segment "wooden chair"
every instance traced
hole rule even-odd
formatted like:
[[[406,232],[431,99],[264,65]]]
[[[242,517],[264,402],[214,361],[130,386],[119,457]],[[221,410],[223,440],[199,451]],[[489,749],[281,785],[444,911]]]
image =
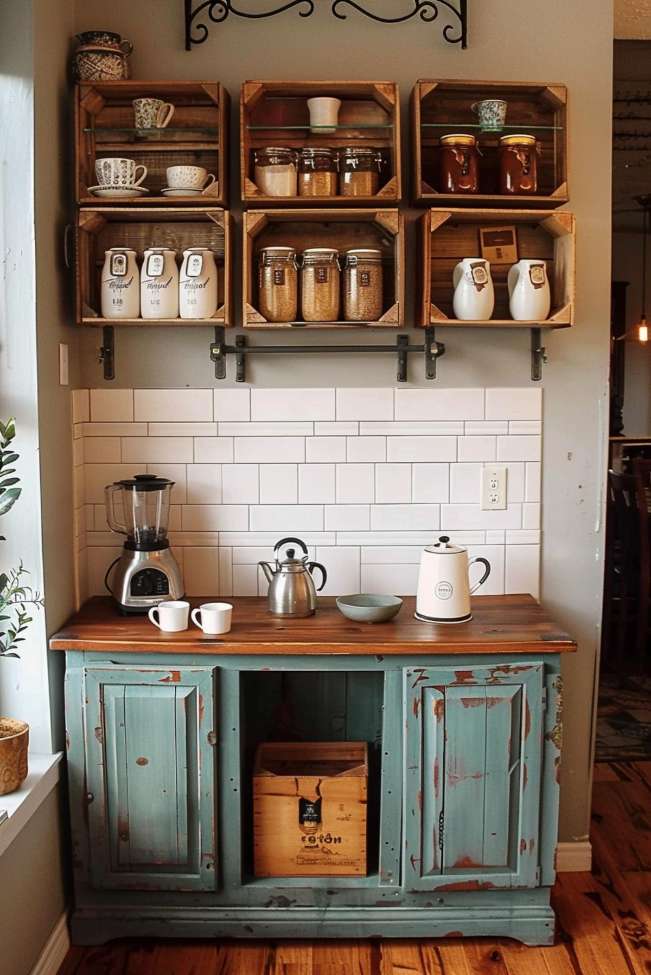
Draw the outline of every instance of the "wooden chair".
[[[640,581],[640,520],[636,477],[611,470],[608,473],[608,525],[606,545],[607,565],[606,570],[604,604],[604,663],[618,674],[633,670],[630,649],[632,643],[637,649],[639,634],[638,602]]]
[[[639,590],[638,621],[636,647],[638,664],[641,671],[649,670],[651,662],[649,651],[649,627],[651,607],[651,460],[637,457],[633,462],[633,468],[637,501],[640,561],[639,568]]]

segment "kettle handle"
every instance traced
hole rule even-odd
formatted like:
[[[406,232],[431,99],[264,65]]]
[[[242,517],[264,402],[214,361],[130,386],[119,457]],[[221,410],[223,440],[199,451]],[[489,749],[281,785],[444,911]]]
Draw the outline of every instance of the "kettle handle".
[[[325,568],[321,563],[315,562],[309,562],[306,567],[311,575],[314,569],[319,569],[321,573],[322,577],[321,585],[317,588],[317,592],[320,592],[324,587],[326,583],[327,579],[327,572]]]
[[[308,549],[306,545],[302,540],[295,537],[287,537],[278,541],[274,547],[274,553],[276,553],[281,547],[288,543],[294,543],[300,546],[306,556],[309,554]]]
[[[486,580],[489,576],[491,571],[490,563],[483,557],[477,557],[469,561],[468,568],[475,563],[482,563],[485,567],[485,572],[476,584],[470,588],[470,594],[473,594]]]

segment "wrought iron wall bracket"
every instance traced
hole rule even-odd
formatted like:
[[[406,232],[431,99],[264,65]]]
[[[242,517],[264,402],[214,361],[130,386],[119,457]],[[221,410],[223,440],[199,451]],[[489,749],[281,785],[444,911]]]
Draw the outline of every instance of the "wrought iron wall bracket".
[[[464,50],[467,46],[468,23],[467,0],[401,0],[399,13],[391,17],[383,16],[368,8],[371,0],[330,0],[330,13],[339,20],[347,21],[351,14],[356,13],[382,24],[401,24],[417,18],[427,24],[435,23],[442,9],[451,21],[443,26],[442,35],[446,42],[460,45]],[[233,0],[184,0],[185,24],[185,49],[190,52],[192,47],[205,42],[209,35],[209,24],[223,24],[230,15],[251,20],[261,20],[293,10],[302,18],[311,17],[316,11],[316,0],[276,0],[275,6],[270,9],[255,12],[240,9]]]
[[[531,328],[531,380],[537,382],[542,380],[542,374],[543,366],[548,360],[545,347],[542,343],[542,331],[539,326],[538,328]]]
[[[234,345],[227,344],[224,326],[217,326],[215,330],[215,340],[210,346],[210,358],[215,366],[215,378],[222,380],[226,378],[226,360],[229,355],[236,356],[236,382],[246,382],[246,358],[252,355],[276,355],[361,354],[365,355],[382,354],[395,354],[397,359],[397,381],[402,383],[407,382],[409,354],[424,354],[426,379],[431,380],[436,379],[436,362],[445,352],[444,344],[436,341],[434,328],[430,327],[425,330],[425,344],[411,344],[407,334],[397,335],[395,345],[385,344],[379,345],[307,345],[303,346],[283,345],[249,345],[249,335],[237,334]]]
[[[114,326],[104,326],[102,330],[102,343],[99,349],[99,360],[103,367],[103,378],[108,381],[115,380],[115,351]]]

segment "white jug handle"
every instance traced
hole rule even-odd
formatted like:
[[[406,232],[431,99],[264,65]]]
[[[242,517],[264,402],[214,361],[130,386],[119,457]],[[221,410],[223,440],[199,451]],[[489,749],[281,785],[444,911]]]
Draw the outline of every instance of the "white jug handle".
[[[463,262],[459,262],[454,269],[453,274],[453,288],[456,289],[463,275]]]
[[[198,617],[201,612],[200,608],[198,607],[191,611],[191,617],[192,621],[199,629],[203,630],[202,625]]]
[[[158,607],[153,607],[149,609],[148,616],[149,620],[156,626],[160,629],[161,627],[160,620],[155,618],[154,614],[158,614]]]
[[[482,563],[485,567],[485,572],[476,584],[470,588],[470,594],[473,594],[486,580],[489,576],[491,571],[490,563],[483,557],[477,557],[469,561],[469,568],[475,563]]]
[[[519,262],[509,268],[507,279],[507,285],[509,296],[511,296],[517,284],[520,272]]]

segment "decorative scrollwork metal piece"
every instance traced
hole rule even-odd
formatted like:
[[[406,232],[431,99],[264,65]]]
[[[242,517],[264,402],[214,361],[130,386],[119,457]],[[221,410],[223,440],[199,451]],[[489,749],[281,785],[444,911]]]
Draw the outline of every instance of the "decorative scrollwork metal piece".
[[[442,32],[447,43],[458,44],[465,49],[467,45],[467,0],[411,0],[413,7],[405,13],[387,17],[369,10],[365,4],[356,0],[331,0],[331,12],[338,20],[346,20],[350,12],[349,8],[377,22],[385,24],[401,24],[418,17],[425,23],[433,23],[438,17],[443,6],[457,21],[445,25]],[[302,18],[310,17],[315,11],[315,0],[288,0],[269,10],[250,12],[236,8],[232,0],[202,0],[194,7],[195,0],[185,0],[185,28],[186,50],[191,50],[192,46],[203,43],[207,38],[209,33],[206,19],[216,23],[223,23],[231,13],[235,16],[253,20],[268,18],[296,8]]]

